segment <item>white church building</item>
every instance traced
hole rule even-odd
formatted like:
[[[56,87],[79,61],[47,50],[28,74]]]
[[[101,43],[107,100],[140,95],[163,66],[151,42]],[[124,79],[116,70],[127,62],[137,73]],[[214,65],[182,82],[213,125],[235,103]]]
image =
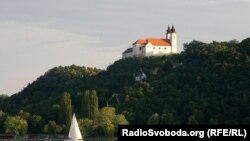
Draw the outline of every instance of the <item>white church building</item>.
[[[123,59],[131,57],[139,57],[154,56],[167,55],[165,54],[177,53],[177,35],[174,27],[173,25],[171,29],[168,25],[168,28],[166,32],[166,37],[164,38],[153,38],[139,39],[132,44],[132,47],[129,48],[122,53],[122,57]]]

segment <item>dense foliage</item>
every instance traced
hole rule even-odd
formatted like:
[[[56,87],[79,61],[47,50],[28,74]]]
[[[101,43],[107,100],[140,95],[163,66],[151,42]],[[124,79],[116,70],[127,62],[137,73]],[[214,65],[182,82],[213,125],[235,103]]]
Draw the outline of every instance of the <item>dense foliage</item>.
[[[33,82],[20,92],[10,97],[0,97],[0,125],[6,125],[10,118],[26,119],[28,126],[27,132],[47,132],[56,133],[65,132],[63,124],[67,125],[68,119],[62,119],[62,113],[61,109],[64,101],[64,106],[68,107],[72,104],[72,112],[76,113],[80,120],[80,127],[86,136],[96,135],[111,136],[116,130],[117,123],[127,124],[128,122],[131,124],[250,124],[250,37],[239,43],[234,40],[226,42],[217,42],[205,43],[198,41],[193,41],[184,45],[184,51],[179,54],[174,54],[166,56],[138,58],[130,58],[116,61],[105,70],[101,70],[94,68],[79,67],[74,65],[67,67],[57,67],[50,70]],[[147,79],[142,81],[135,81],[135,77],[142,73],[146,73]],[[13,115],[21,116],[20,111],[31,113],[27,118],[18,118]],[[62,98],[65,93],[69,96],[62,102]],[[73,114],[69,112],[64,114],[68,116]],[[0,131],[3,132],[8,128],[2,128]]]

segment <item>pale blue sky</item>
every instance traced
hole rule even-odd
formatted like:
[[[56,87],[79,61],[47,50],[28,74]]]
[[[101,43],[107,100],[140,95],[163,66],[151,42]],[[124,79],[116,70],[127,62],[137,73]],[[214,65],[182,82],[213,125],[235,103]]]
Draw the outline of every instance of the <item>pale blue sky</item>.
[[[57,66],[75,65],[104,68],[121,58],[121,53],[139,38],[156,37],[164,37],[166,29],[168,25],[175,25],[178,41],[178,50],[181,51],[183,43],[189,42],[195,39],[200,41],[209,42],[213,40],[220,41],[227,41],[233,39],[241,40],[250,36],[250,21],[249,17],[250,9],[250,0],[0,0],[0,94],[13,94],[21,90],[38,77],[44,74],[47,70]]]

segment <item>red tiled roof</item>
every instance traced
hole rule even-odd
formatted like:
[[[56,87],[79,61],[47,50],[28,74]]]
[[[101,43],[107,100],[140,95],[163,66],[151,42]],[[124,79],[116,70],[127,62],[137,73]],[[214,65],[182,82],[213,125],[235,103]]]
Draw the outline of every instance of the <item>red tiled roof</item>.
[[[135,42],[134,43],[134,44],[138,44],[145,45],[150,42],[153,46],[171,46],[171,45],[170,41],[166,39],[156,38],[149,38],[145,39],[140,39]]]
[[[122,53],[122,54],[129,53],[131,53],[133,51],[132,48],[129,48]]]
[[[154,38],[148,38],[147,41],[149,42],[154,46],[171,46],[171,45],[170,41],[166,39]]]
[[[143,39],[140,39],[133,43],[134,44],[139,44],[144,45],[148,43],[147,40]]]

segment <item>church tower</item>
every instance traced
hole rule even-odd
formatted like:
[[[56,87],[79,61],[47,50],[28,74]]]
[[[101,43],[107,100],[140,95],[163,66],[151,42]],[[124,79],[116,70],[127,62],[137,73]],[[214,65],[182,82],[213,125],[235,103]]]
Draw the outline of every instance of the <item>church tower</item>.
[[[168,27],[166,33],[166,39],[170,39],[171,30],[169,26]]]
[[[177,53],[177,36],[176,31],[173,25],[170,31],[170,38],[169,39],[171,43],[171,53]]]

